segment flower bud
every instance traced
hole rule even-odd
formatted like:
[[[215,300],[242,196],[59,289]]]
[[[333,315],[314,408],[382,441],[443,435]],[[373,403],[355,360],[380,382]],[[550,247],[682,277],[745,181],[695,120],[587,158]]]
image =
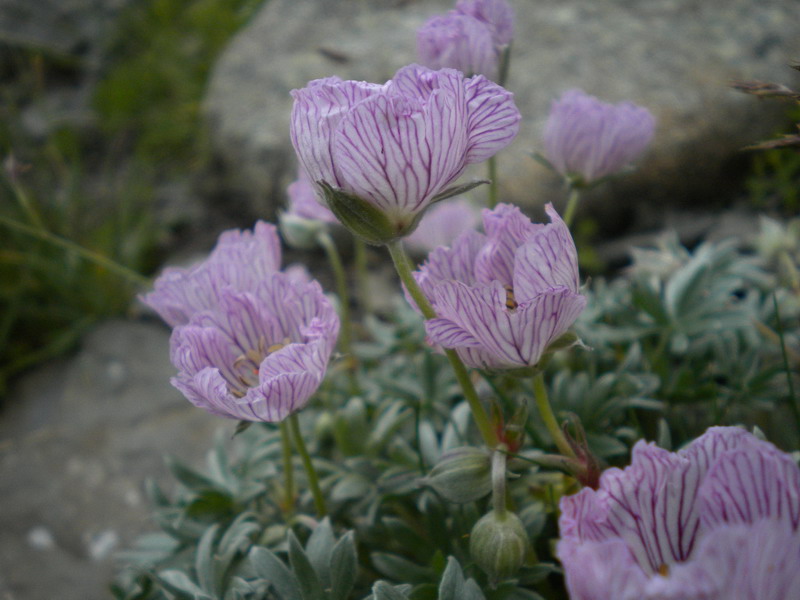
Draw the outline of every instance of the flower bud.
[[[445,453],[423,481],[447,500],[457,503],[465,503],[477,500],[487,495],[492,489],[491,477],[490,458],[489,454],[483,450],[471,447],[459,447]]]
[[[291,248],[302,250],[309,250],[317,247],[317,240],[320,233],[327,225],[321,221],[305,218],[291,213],[285,212],[280,214],[279,219],[280,230],[285,241]]]
[[[524,563],[529,547],[529,542],[527,533],[522,522],[516,514],[506,510],[498,511],[494,510],[480,519],[472,529],[470,540],[470,553],[473,560],[489,577],[493,585],[515,574]]]

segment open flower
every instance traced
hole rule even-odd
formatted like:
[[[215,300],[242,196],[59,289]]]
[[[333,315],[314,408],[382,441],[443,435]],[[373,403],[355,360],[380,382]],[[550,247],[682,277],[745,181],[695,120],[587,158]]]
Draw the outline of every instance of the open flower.
[[[437,15],[428,20],[417,32],[417,51],[421,62],[432,68],[455,68],[467,74],[481,74],[492,80],[497,80],[503,51],[513,38],[513,12],[506,0],[462,0],[457,4],[455,9],[444,15]]]
[[[276,422],[284,419],[305,405],[323,380],[339,329],[339,318],[317,282],[293,273],[280,273],[280,246],[274,226],[258,223],[253,232],[228,231],[222,234],[216,247],[207,260],[189,269],[169,268],[156,281],[154,291],[141,298],[174,327],[170,341],[172,362],[179,372],[172,382],[192,403],[215,415],[242,420]]]
[[[623,102],[615,105],[603,102],[579,90],[575,89],[566,92],[553,104],[543,132],[545,155],[550,164],[563,176],[572,178],[578,185],[585,185],[618,172],[638,158],[648,146],[654,134],[655,120],[650,111],[630,102]]]
[[[789,456],[738,427],[713,427],[684,450],[672,453],[641,441],[633,449],[632,465],[623,470],[612,468],[602,474],[599,490],[586,489],[561,501],[559,557],[564,566],[571,600],[783,600],[800,596],[800,469]]]
[[[411,250],[426,254],[439,247],[451,245],[457,237],[466,231],[476,229],[481,222],[480,211],[476,206],[466,198],[461,197],[436,204],[427,211],[416,230],[406,238],[405,242]]]
[[[510,143],[517,133],[520,117],[510,93],[481,76],[466,79],[462,73],[449,69],[434,71],[415,64],[399,69],[393,79],[383,85],[330,78],[312,81],[306,88],[293,91],[294,103],[291,120],[291,138],[302,167],[339,220],[357,234],[371,242],[381,244],[411,233],[425,208],[448,190],[469,164],[483,161]]]
[[[415,276],[438,316],[424,323],[431,343],[456,350],[466,364],[476,368],[499,369],[515,369],[535,366],[550,345],[569,329],[585,306],[585,297],[580,294],[576,249],[568,229],[550,204],[546,208],[551,224],[534,224],[515,206],[500,203],[494,210],[483,210],[484,234],[471,230],[458,237],[451,247],[434,250]]]

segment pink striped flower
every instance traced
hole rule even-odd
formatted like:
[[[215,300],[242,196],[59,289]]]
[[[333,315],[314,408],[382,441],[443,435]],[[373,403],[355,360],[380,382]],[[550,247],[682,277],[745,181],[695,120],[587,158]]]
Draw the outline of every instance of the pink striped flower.
[[[623,470],[612,468],[603,473],[598,490],[586,489],[561,501],[559,556],[565,569],[571,600],[783,600],[800,597],[800,469],[792,458],[740,428],[714,426],[684,450],[672,453],[640,440],[633,449],[632,465]]]
[[[510,143],[517,133],[520,117],[509,92],[481,76],[466,79],[459,71],[448,69],[434,71],[415,64],[399,69],[393,79],[383,85],[329,78],[313,81],[305,88],[293,91],[294,103],[291,120],[291,137],[301,165],[337,218],[368,241],[383,243],[412,232],[421,214],[432,202],[451,192],[450,188],[469,164],[484,161]],[[374,222],[375,231],[359,230],[357,224],[365,219]]]
[[[579,279],[576,248],[568,229],[550,204],[546,208],[551,224],[534,224],[515,206],[500,203],[494,210],[483,209],[484,234],[469,230],[457,238],[451,247],[434,250],[415,276],[439,317],[425,323],[430,342],[456,350],[468,366],[490,369],[515,369],[535,366],[552,343],[567,332],[585,306],[586,300],[579,292]]]
[[[432,68],[454,68],[466,74],[481,74],[492,80],[497,80],[503,51],[513,39],[513,11],[506,0],[460,0],[455,9],[444,15],[437,15],[428,20],[417,32],[417,51],[421,62]]]
[[[648,146],[654,134],[655,120],[650,111],[630,102],[623,102],[615,105],[603,102],[579,90],[575,89],[566,92],[553,104],[543,132],[543,138],[546,158],[556,171],[565,176],[573,178],[582,186],[618,172],[637,159]]]
[[[466,198],[461,197],[435,204],[427,211],[416,230],[406,238],[405,242],[411,250],[422,254],[426,254],[441,246],[450,246],[458,236],[467,231],[475,229],[481,224],[480,210]]]
[[[229,231],[222,234],[216,247],[206,261],[187,269],[169,268],[155,281],[155,290],[141,298],[174,327],[170,341],[172,362],[179,372],[172,382],[193,404],[215,415],[241,420],[275,422],[282,420],[305,405],[323,380],[339,329],[339,318],[317,282],[295,272],[287,273],[279,271],[281,257],[278,236],[273,226],[259,222],[253,231]]]

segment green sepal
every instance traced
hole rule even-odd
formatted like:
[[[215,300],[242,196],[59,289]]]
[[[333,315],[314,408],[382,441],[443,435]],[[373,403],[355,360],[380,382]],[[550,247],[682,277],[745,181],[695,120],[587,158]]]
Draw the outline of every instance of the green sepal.
[[[371,245],[384,245],[406,234],[407,230],[411,231],[416,225],[416,220],[406,226],[402,224],[393,223],[385,213],[367,201],[357,196],[333,187],[323,181],[316,182],[322,190],[328,206],[340,222],[355,235]]]

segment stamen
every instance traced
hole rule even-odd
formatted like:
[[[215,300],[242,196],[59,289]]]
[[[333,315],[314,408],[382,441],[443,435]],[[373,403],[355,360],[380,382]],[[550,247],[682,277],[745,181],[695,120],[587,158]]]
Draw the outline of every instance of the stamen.
[[[517,309],[518,305],[515,299],[513,289],[511,285],[505,284],[504,288],[506,292],[506,299],[505,306],[510,310]]]
[[[662,563],[658,569],[659,576],[660,575],[664,577],[668,577],[669,575],[669,565],[665,563]]]

